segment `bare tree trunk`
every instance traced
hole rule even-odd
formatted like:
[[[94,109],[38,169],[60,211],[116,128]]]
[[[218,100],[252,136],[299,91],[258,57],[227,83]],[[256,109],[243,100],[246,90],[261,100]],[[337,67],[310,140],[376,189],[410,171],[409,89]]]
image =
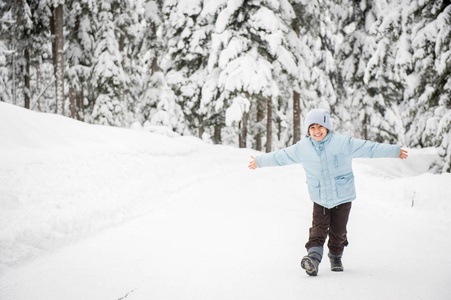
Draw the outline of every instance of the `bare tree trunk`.
[[[69,86],[69,94],[70,106],[70,110],[71,118],[75,119],[76,117],[76,95],[75,91],[72,86]]]
[[[295,91],[293,91],[293,144],[295,144],[300,140],[301,136],[301,125],[300,127],[301,122],[300,117],[301,119],[300,99],[300,94]]]
[[[267,126],[266,135],[267,133],[266,140],[266,152],[268,153],[272,151],[272,111],[273,109],[272,102],[271,98],[268,98],[267,101]]]
[[[203,116],[198,116],[198,125],[199,123],[198,132],[198,136],[201,140],[204,132],[203,120]]]
[[[221,144],[222,142],[221,129],[222,129],[220,125],[215,125],[214,127],[214,131],[213,140],[214,144]]]
[[[158,66],[157,59],[157,55],[155,55],[152,62],[151,67],[151,75],[152,75],[156,72],[157,72],[159,68]],[[154,36],[156,36],[157,27],[154,25],[153,24],[152,31]]]
[[[157,57],[155,56],[152,62],[151,69],[151,75],[152,75],[157,71],[158,71],[159,68],[157,62]]]
[[[51,10],[50,21],[50,29],[52,45],[52,57],[53,65],[55,66],[56,64],[56,53],[55,34],[55,10],[53,9]],[[54,73],[55,75],[56,71],[54,67]]]
[[[364,116],[364,117],[362,121],[362,131],[363,139],[366,140],[368,139],[367,124],[367,115],[365,111]]]
[[[85,121],[84,120],[84,93],[83,86],[78,94],[77,92],[77,120]]]
[[[41,87],[41,64],[39,59],[38,62],[36,64],[36,85],[38,93],[40,93]],[[38,97],[37,102],[38,110],[41,111],[40,103],[40,99]]]
[[[81,110],[83,113],[83,96],[82,98],[83,92],[81,92],[76,94],[76,108],[77,106],[76,119],[79,120],[83,120],[83,116],[81,112],[80,114]]]
[[[24,107],[28,109],[30,109],[30,95],[31,91],[30,80],[30,63],[31,65],[30,58],[30,53],[27,47],[24,52],[25,59],[26,63],[25,69],[24,80],[25,85],[24,102]]]
[[[124,63],[125,52],[124,54],[125,44],[125,33],[124,35],[125,30],[125,26],[121,24],[120,28],[119,47],[119,52],[121,53],[122,59],[121,63],[122,69],[124,69],[125,61]],[[120,101],[123,103],[125,100],[125,91],[124,82],[121,82],[119,88],[120,97]],[[121,16],[123,13],[123,9],[122,5],[120,9],[121,11]]]
[[[14,51],[12,55],[12,66],[13,80],[13,84],[12,95],[13,93],[12,99],[13,97],[12,102],[15,106],[16,104],[17,91],[16,82],[16,70],[17,66],[16,65],[16,51]]]
[[[256,150],[261,151],[262,149],[262,134],[261,123],[264,119],[264,110],[265,100],[266,99],[262,98],[258,100],[257,105],[257,118],[256,122],[257,126],[256,143]]]
[[[75,119],[80,120],[80,116],[79,112],[83,104],[82,98],[80,101],[80,95],[83,91],[78,90],[73,86],[76,85],[71,82],[74,80],[78,80],[75,78],[70,78],[69,81],[69,96],[70,114],[71,118]],[[72,30],[72,36],[76,36],[79,34],[80,30],[80,20],[75,21],[75,25]],[[82,82],[82,80],[79,76],[78,79],[80,82],[80,84],[77,86],[82,88],[81,80]],[[69,68],[73,67],[73,63],[71,60]]]
[[[240,132],[239,137],[239,148],[246,148],[247,133],[247,129],[248,117],[249,113],[248,112],[244,112],[242,118],[242,119],[239,125]]]
[[[54,41],[54,59],[55,77],[56,99],[56,114],[64,114],[64,51],[64,47],[63,24],[63,5],[59,4],[54,10],[54,16],[55,14],[54,22],[55,20],[54,27],[55,38]]]
[[[293,144],[295,144],[300,140],[301,136],[301,117],[300,98],[300,94],[294,90],[293,91]],[[301,27],[298,19],[293,19],[291,26],[298,38],[300,35],[300,27]]]
[[[282,121],[280,117],[278,115],[277,118],[277,130],[278,128],[277,137],[278,141],[282,140],[281,139],[282,131]],[[278,108],[279,112],[281,108],[281,102],[282,102],[280,98],[279,97],[278,104]]]
[[[17,48],[16,47],[17,43],[16,41],[16,37],[13,33],[12,37],[11,42],[13,53],[12,51],[12,74],[13,78],[12,85],[12,102],[15,106],[16,104],[17,91],[16,82],[16,71],[17,67],[16,62],[16,52]],[[17,1],[12,1],[12,11],[14,15],[16,18],[16,22],[14,22],[14,31],[16,32],[18,22],[17,11]]]

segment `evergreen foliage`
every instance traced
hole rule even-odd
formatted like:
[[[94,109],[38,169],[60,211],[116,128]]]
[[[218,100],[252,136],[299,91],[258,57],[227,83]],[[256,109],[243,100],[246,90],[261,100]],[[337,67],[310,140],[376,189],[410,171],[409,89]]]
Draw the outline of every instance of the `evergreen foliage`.
[[[444,0],[411,1],[407,0],[339,0],[128,0],[64,1],[64,107],[57,112],[91,123],[128,127],[137,122],[151,126],[163,126],[184,135],[194,135],[213,142],[269,150],[290,145],[294,138],[294,102],[299,100],[301,122],[311,108],[330,108],[334,122],[334,132],[381,142],[398,143],[411,147],[438,147],[440,158],[431,168],[438,172],[451,172],[451,4]],[[52,51],[54,7],[59,1],[17,0],[0,2],[0,100],[44,112],[56,112],[55,61]]]

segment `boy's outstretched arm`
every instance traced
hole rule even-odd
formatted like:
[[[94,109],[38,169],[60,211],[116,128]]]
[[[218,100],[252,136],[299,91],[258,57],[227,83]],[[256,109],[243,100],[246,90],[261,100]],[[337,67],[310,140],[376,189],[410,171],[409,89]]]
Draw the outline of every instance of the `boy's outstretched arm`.
[[[257,168],[258,167],[256,163],[255,157],[251,156],[252,159],[251,162],[250,162],[248,167],[253,170]]]
[[[401,149],[399,157],[401,159],[407,159],[408,155],[408,151],[403,149],[402,150],[402,145],[401,148]]]

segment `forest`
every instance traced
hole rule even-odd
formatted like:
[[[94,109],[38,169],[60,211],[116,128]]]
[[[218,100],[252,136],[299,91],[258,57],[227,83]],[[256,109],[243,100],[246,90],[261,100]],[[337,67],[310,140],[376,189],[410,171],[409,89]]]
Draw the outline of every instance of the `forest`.
[[[208,142],[269,152],[295,143],[306,136],[303,120],[310,109],[322,107],[331,111],[334,133],[414,148],[435,147],[440,158],[429,167],[432,172],[451,172],[451,2],[442,0],[108,0],[0,0],[0,101],[47,113],[55,113],[89,123],[129,128],[139,126],[152,131],[196,136]]]

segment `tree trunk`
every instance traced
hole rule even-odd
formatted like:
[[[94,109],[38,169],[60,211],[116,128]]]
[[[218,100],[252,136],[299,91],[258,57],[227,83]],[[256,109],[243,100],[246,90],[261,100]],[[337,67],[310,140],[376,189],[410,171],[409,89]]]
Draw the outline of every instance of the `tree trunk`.
[[[159,67],[158,66],[157,60],[157,56],[155,53],[155,55],[152,62],[151,67],[151,75],[158,71]],[[157,27],[154,25],[153,24],[152,30],[154,37],[156,37]],[[157,51],[154,52],[157,53]]]
[[[214,144],[220,144],[222,143],[222,139],[221,132],[222,129],[220,125],[215,125],[214,127],[214,131],[213,140]]]
[[[295,144],[300,140],[301,136],[301,117],[300,98],[300,94],[294,90],[293,91],[293,144]],[[291,24],[292,29],[293,29],[297,36],[298,37],[300,37],[300,27],[301,27],[299,22],[300,20],[295,18]]]
[[[264,98],[260,98],[257,103],[257,118],[256,122],[257,126],[256,143],[256,150],[261,151],[262,149],[262,127],[261,129],[262,124],[261,123],[264,119],[264,105],[266,104]]]
[[[12,34],[11,37],[10,50],[12,50],[12,102],[15,106],[16,104],[17,89],[16,84],[16,72],[17,68],[16,63],[16,54],[17,46],[16,35]],[[17,32],[17,24],[19,23],[17,9],[17,1],[12,1],[12,5],[11,10],[12,12],[14,17],[16,18],[13,27],[14,32]],[[2,0],[2,6],[5,5]],[[2,18],[3,20],[3,16],[2,14]]]
[[[56,65],[56,55],[57,57],[56,51],[56,47],[55,40],[56,42],[55,35],[55,10],[53,9],[51,10],[50,21],[50,28],[52,47],[52,58],[53,66],[57,66]],[[56,68],[54,67],[54,74],[56,74]]]
[[[124,69],[125,62],[124,57],[126,56],[124,52],[125,46],[125,33],[124,35],[125,30],[125,26],[121,24],[120,28],[119,47],[119,53],[120,51],[122,57],[121,64],[122,69]],[[121,81],[119,88],[120,97],[120,101],[123,103],[125,100],[125,91],[124,82]],[[123,9],[122,5],[120,9],[121,11],[121,16],[123,13]]]
[[[267,133],[266,140],[266,153],[268,153],[272,151],[272,111],[273,109],[272,102],[271,98],[268,98],[267,101],[267,126],[266,135]]]
[[[293,91],[293,144],[295,144],[300,140],[301,136],[301,118],[300,99],[300,95],[297,91]]]
[[[248,112],[244,112],[242,118],[242,119],[239,125],[240,132],[239,137],[239,148],[246,148],[247,133],[247,129],[248,117],[249,113]]]
[[[40,59],[39,59],[36,65],[36,87],[39,94],[41,90],[41,66]],[[38,97],[37,101],[38,111],[41,111],[40,103],[40,99]]]
[[[77,120],[85,121],[84,120],[84,93],[83,86],[78,94],[77,92],[77,106],[76,104],[77,110]]]
[[[281,116],[277,116],[277,127],[278,129],[277,136],[279,142],[281,140],[282,132],[282,121],[280,117]],[[279,97],[278,104],[278,111],[282,110],[281,109],[282,100]]]
[[[12,54],[12,72],[13,80],[12,85],[13,83],[12,94],[12,102],[15,106],[16,104],[17,91],[16,78],[16,67],[17,69],[16,62],[16,54],[15,50]]]
[[[362,131],[363,139],[366,140],[368,139],[367,126],[367,115],[365,111],[364,116],[364,117],[362,121]]]
[[[54,10],[55,17],[54,30],[55,35],[54,42],[54,50],[53,52],[55,56],[53,62],[54,62],[55,76],[56,100],[56,114],[64,114],[64,50],[63,24],[63,5],[59,4]]]
[[[30,63],[31,65],[30,58],[30,53],[27,47],[24,52],[26,66],[25,67],[24,81],[25,85],[24,102],[24,107],[28,109],[30,109],[30,96],[31,92],[30,79]]]
[[[201,140],[204,132],[203,117],[203,116],[198,116],[198,136]]]
[[[70,106],[70,110],[71,118],[75,119],[76,117],[76,93],[72,86],[69,86],[69,94]]]

